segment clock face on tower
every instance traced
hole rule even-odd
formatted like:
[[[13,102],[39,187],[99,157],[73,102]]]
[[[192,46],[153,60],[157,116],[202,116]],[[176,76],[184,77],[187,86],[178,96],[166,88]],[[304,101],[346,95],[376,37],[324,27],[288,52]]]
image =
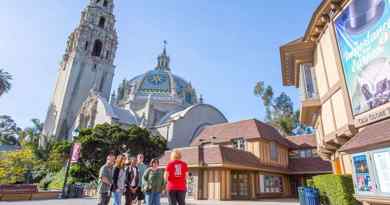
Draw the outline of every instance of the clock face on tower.
[[[149,83],[151,83],[155,85],[159,85],[167,81],[167,77],[164,75],[156,74],[155,74],[148,76],[148,79],[147,79]]]

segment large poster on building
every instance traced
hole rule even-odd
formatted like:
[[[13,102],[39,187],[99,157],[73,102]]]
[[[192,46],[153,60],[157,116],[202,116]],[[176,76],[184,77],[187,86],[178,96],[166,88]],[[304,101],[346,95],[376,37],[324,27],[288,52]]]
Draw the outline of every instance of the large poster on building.
[[[355,177],[355,181],[356,191],[359,192],[372,192],[375,190],[375,186],[373,186],[371,177],[369,172],[368,165],[367,156],[364,154],[360,155],[357,155],[353,156],[353,161]]]
[[[346,81],[354,115],[359,114],[379,106],[389,101],[390,97],[390,0],[352,0],[349,4],[334,21],[337,40]]]

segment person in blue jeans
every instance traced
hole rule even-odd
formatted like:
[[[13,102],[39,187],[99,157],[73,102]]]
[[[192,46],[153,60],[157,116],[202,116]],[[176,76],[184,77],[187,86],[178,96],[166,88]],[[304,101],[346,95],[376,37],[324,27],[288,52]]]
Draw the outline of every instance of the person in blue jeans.
[[[125,190],[125,183],[126,175],[124,167],[125,161],[126,160],[124,155],[121,154],[117,156],[116,159],[115,165],[113,171],[113,183],[111,187],[111,191],[113,194],[113,199],[114,197],[113,204],[114,205],[121,205],[121,202],[122,196]]]
[[[152,159],[150,163],[150,167],[146,170],[142,178],[143,182],[143,191],[145,194],[145,199],[146,205],[160,205],[160,196],[162,191],[164,190],[165,184],[163,173],[158,167],[159,163],[158,159]]]

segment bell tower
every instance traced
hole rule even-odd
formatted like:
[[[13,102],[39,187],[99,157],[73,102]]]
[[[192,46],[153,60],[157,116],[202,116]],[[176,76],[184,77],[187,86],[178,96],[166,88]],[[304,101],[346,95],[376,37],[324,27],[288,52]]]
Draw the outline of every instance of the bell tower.
[[[77,116],[82,104],[91,93],[99,95],[107,99],[109,99],[115,68],[113,64],[117,48],[117,33],[115,27],[115,17],[113,13],[114,5],[113,0],[89,0],[89,4],[81,14],[80,22],[78,26],[70,35],[67,42],[66,49],[59,67],[58,76],[49,108],[47,114],[44,126],[43,134],[49,136],[54,136],[58,138],[66,138]]]

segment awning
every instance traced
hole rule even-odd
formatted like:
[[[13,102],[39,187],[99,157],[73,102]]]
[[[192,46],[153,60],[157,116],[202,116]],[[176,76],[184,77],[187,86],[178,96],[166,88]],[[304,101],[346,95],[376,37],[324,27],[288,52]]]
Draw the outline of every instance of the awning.
[[[353,153],[370,150],[378,148],[382,148],[390,145],[390,119],[389,119],[369,125],[359,132],[351,139],[338,150],[342,152]]]

